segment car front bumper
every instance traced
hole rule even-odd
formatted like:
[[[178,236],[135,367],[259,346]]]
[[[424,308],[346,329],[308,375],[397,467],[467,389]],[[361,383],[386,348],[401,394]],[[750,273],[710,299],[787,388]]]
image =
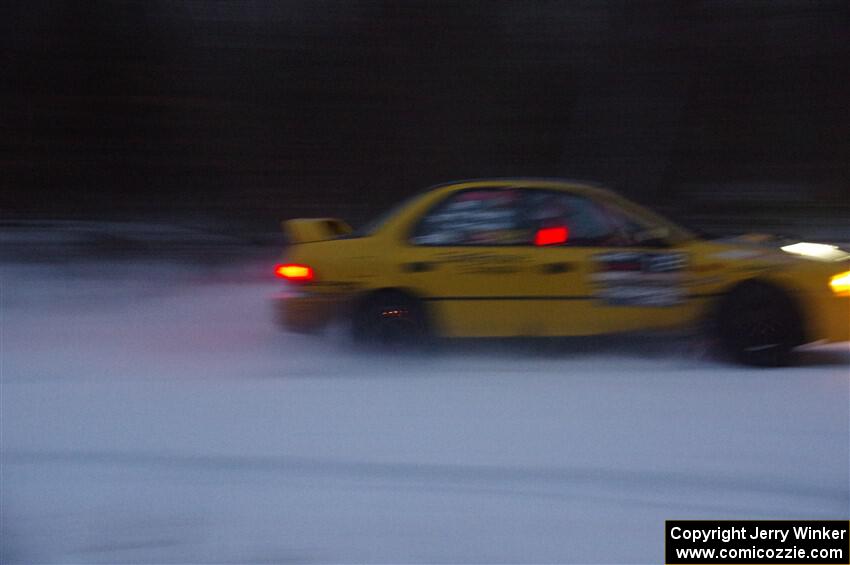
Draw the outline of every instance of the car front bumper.
[[[824,294],[811,301],[813,306],[809,311],[808,341],[820,341],[835,342],[850,341],[850,297],[839,297],[832,295],[828,296]]]

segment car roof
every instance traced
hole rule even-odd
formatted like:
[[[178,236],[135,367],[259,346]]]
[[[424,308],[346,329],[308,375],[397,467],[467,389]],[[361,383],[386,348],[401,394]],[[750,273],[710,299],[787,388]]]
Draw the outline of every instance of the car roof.
[[[587,181],[558,178],[534,177],[501,177],[497,178],[479,178],[459,180],[442,183],[430,187],[423,192],[452,192],[457,190],[494,187],[499,188],[538,188],[567,191],[592,195],[607,195],[613,192],[596,183]]]

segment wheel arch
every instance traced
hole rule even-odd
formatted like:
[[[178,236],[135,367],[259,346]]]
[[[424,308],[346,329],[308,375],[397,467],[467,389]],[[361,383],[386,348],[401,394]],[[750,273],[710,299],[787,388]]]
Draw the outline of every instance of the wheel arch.
[[[425,303],[425,298],[421,293],[412,288],[404,286],[383,286],[361,290],[355,297],[353,303],[360,304],[378,295],[389,294],[395,294],[404,296]]]
[[[396,295],[405,299],[414,301],[420,308],[427,328],[432,332],[435,328],[435,323],[433,309],[429,307],[426,297],[420,292],[412,288],[404,286],[385,286],[381,287],[371,288],[360,292],[355,296],[351,303],[349,316],[353,318],[358,315],[362,307],[375,298],[384,295]]]
[[[720,293],[707,312],[707,325],[711,331],[715,333],[719,331],[721,318],[731,306],[735,297],[747,292],[770,292],[782,297],[799,323],[798,334],[795,340],[797,346],[808,342],[810,333],[807,315],[799,298],[794,290],[787,285],[775,280],[759,276],[735,281]]]

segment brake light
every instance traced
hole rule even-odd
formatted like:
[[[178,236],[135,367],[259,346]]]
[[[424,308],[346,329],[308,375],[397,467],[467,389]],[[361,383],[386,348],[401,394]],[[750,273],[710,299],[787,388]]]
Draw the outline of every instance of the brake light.
[[[535,235],[534,245],[538,246],[542,246],[565,243],[568,239],[568,228],[565,226],[557,226],[559,227],[543,228],[538,230]]]
[[[300,264],[282,264],[275,267],[275,275],[288,281],[293,282],[308,282],[314,280],[314,272],[312,268],[306,265]]]

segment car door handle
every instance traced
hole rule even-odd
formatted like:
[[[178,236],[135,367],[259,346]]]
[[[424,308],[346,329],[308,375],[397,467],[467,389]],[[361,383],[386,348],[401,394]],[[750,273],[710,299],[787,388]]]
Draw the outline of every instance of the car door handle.
[[[555,274],[564,273],[572,270],[573,268],[572,264],[565,262],[555,262],[553,263],[546,263],[541,266],[541,271],[545,274]]]
[[[435,264],[430,262],[410,262],[402,265],[402,270],[409,272],[424,272],[433,270],[435,268]]]

